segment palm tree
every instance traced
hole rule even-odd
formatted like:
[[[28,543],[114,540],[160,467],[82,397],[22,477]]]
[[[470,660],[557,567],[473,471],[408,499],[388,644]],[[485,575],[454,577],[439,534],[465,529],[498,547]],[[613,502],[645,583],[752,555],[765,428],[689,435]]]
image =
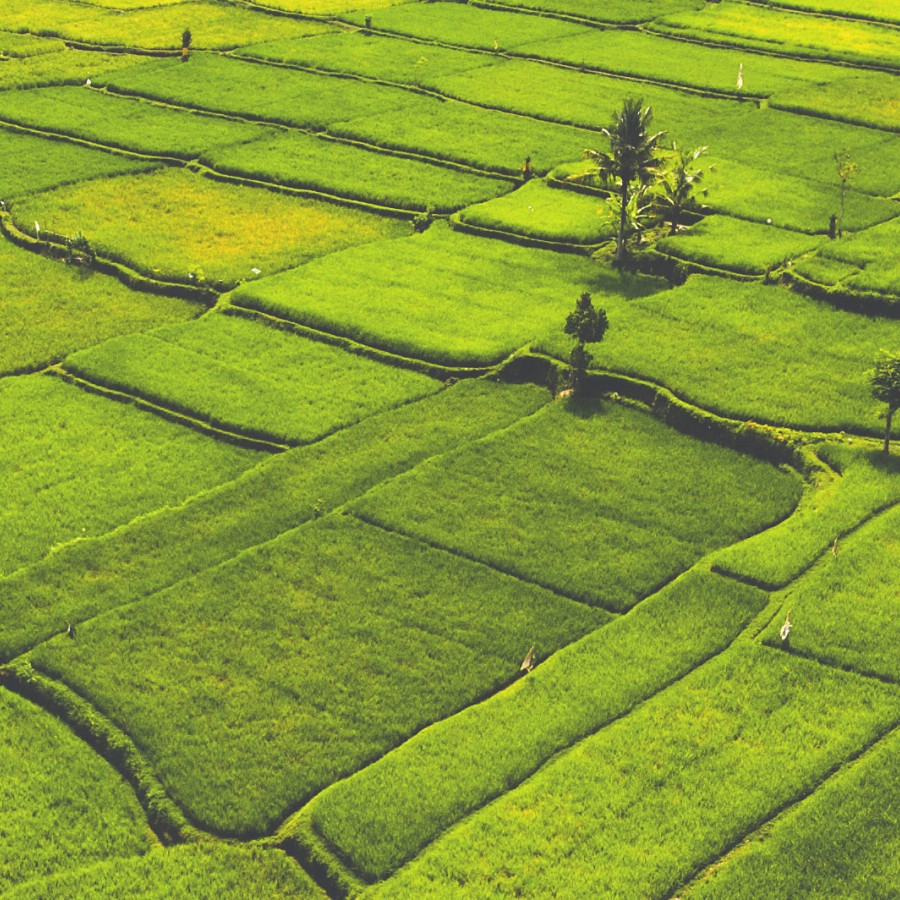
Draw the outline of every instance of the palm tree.
[[[679,150],[673,142],[671,160],[659,182],[659,192],[655,200],[655,205],[663,219],[670,224],[669,235],[675,235],[684,213],[698,211],[702,205],[697,199],[695,192],[707,172],[715,170],[712,165],[705,169],[696,162],[708,150],[705,146],[689,151]]]
[[[609,127],[602,130],[610,143],[610,153],[594,149],[585,151],[585,156],[593,162],[600,180],[605,183],[618,182],[615,189],[620,193],[621,206],[616,253],[617,264],[624,260],[627,215],[629,198],[632,183],[636,180],[644,186],[661,173],[662,161],[658,156],[659,143],[665,132],[649,133],[652,116],[652,108],[642,106],[642,99],[627,98]]]

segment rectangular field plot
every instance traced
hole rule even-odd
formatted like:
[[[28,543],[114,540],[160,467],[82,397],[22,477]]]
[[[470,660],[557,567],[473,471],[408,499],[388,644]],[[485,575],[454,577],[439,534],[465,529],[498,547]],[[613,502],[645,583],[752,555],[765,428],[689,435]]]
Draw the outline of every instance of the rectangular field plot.
[[[703,4],[702,0],[608,0],[598,7],[596,0],[503,0],[502,6],[506,7],[563,14],[612,23],[633,24],[650,21],[659,16],[687,9],[691,10],[700,8]]]
[[[29,34],[22,34],[3,31],[0,34],[0,56],[8,58],[25,58],[63,51],[67,48],[65,43],[59,40],[48,38],[42,38]]]
[[[165,169],[150,174],[91,182],[48,192],[15,204],[12,215],[20,228],[34,235],[34,221],[39,223],[42,231],[62,238],[82,232],[98,255],[111,258],[158,279],[224,289],[263,273],[290,268],[315,257],[358,244],[408,233],[408,224],[321,201],[287,196],[266,190],[218,182],[181,169]]]
[[[769,5],[789,9],[806,11],[830,13],[838,16],[847,16],[853,18],[863,18],[900,24],[900,15],[893,0],[776,0]]]
[[[124,53],[67,49],[62,51],[9,60],[0,66],[0,90],[17,89],[57,85],[83,85],[87,79],[94,79],[104,73],[133,66],[136,58]]]
[[[375,362],[331,346],[240,318],[212,313],[194,323],[159,329],[149,334],[122,337],[68,358],[65,369],[92,382],[133,394],[228,431],[288,444],[306,443],[381,410],[438,391],[441,383],[423,375]]]
[[[472,203],[498,196],[514,187],[509,181],[464,171],[450,167],[365,149],[359,146],[296,132],[244,145],[223,147],[203,155],[202,160],[216,171],[282,185],[325,193],[394,209],[424,210],[430,207],[437,213],[450,212]]]
[[[89,897],[93,900],[114,900],[126,896],[138,896],[145,900],[168,900],[173,897],[215,897],[221,900],[244,900],[252,896],[264,896],[270,900],[326,900],[326,896],[296,863],[279,850],[207,842],[155,849],[145,856],[98,864],[56,878],[29,883],[5,896],[10,900],[46,900],[50,895],[56,900],[78,900]]]
[[[845,431],[883,434],[879,405],[872,400],[866,373],[879,349],[896,345],[900,327],[896,319],[860,315],[800,296],[782,287],[748,284],[694,274],[683,287],[622,303],[611,295],[599,304],[607,307],[611,327],[595,355],[595,365],[662,383],[681,397],[722,414],[743,420],[789,425],[820,431]],[[537,345],[561,359],[567,358],[573,344],[557,326]]]
[[[767,270],[815,248],[822,238],[800,234],[769,225],[754,223],[719,215],[714,215],[704,219],[684,232],[663,238],[656,245],[656,249],[675,258],[749,275],[762,275]]]
[[[18,884],[87,866],[114,857],[118,866],[124,857],[145,853],[148,848],[148,826],[134,793],[121,776],[90,747],[50,714],[0,687],[0,807],[3,811],[3,839],[0,843],[0,890],[4,895]]]
[[[679,886],[705,864],[731,849],[745,834],[785,805],[813,789],[837,764],[883,734],[900,714],[900,691],[886,686],[757,647],[742,644],[550,763],[531,779],[442,836],[418,858],[366,896],[379,898],[486,897],[599,897],[644,898],[676,895]]]
[[[617,610],[628,609],[714,548],[727,545],[785,517],[800,498],[798,480],[750,457],[684,436],[644,413],[594,401],[581,406],[563,402],[497,436],[419,468],[374,491],[353,506],[353,511],[367,520],[417,536],[551,588],[579,600]]]
[[[0,375],[16,374],[39,369],[60,360],[69,353],[101,342],[117,336],[195,317],[203,310],[199,305],[164,296],[155,296],[130,290],[114,279],[97,273],[85,275],[83,270],[66,266],[20,249],[6,241],[0,241],[0,281],[3,285],[3,313],[0,319]]]
[[[270,830],[287,812],[336,779],[350,773],[432,721],[447,716],[516,678],[520,662],[539,633],[547,654],[607,621],[606,615],[474,563],[345,517],[330,517],[295,530],[220,567],[141,602],[81,624],[77,640],[52,640],[33,651],[32,662],[88,697],[141,745],[173,796],[195,820],[218,831],[248,835]]]
[[[1,486],[5,504],[0,515],[0,573],[7,574],[44,556],[53,546],[73,539],[100,535],[160,506],[179,503],[185,498],[234,477],[260,460],[258,453],[213,440],[132,407],[95,396],[49,376],[30,376],[0,381],[0,443],[4,448]]]
[[[187,2],[168,7],[147,3],[145,9],[109,9],[66,0],[4,0],[0,13],[0,28],[12,31],[20,30],[101,46],[180,50],[182,30],[189,27],[194,33],[193,47],[202,50],[228,50],[241,45],[280,38],[318,34],[329,29],[327,25],[277,17],[230,5],[223,5],[213,2]]]
[[[655,281],[619,280],[581,258],[528,249],[454,233],[436,224],[423,235],[342,253],[240,288],[231,297],[235,305],[258,309],[410,357],[454,365],[487,365],[499,362],[552,324],[563,321],[571,298],[580,290],[621,290],[642,294],[659,288]]]
[[[686,900],[754,900],[760,897],[839,897],[878,900],[892,896],[900,882],[900,838],[895,813],[900,806],[900,733],[896,730],[847,770],[841,770],[806,800],[788,811],[767,833],[757,835],[680,896]]]
[[[827,552],[815,567],[782,593],[782,614],[775,619],[764,634],[765,643],[784,648],[779,632],[786,616],[791,619],[790,649],[842,667],[900,682],[900,659],[896,650],[900,644],[900,506],[880,514],[837,544],[836,555]]]
[[[46,132],[68,135],[93,142],[150,155],[174,156],[190,160],[216,145],[241,143],[273,135],[272,131],[261,127],[185,111],[165,108],[145,102],[126,100],[83,88],[61,87],[26,91],[0,92],[0,120]]]
[[[75,182],[143,171],[154,167],[151,163],[137,161],[103,151],[8,130],[0,129],[0,153],[4,162],[0,175],[0,198],[8,203],[12,199],[58,186]]]

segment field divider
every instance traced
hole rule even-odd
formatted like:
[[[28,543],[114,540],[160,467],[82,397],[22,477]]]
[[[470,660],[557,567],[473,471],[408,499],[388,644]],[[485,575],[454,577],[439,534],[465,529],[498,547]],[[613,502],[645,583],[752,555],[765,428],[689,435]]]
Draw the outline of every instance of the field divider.
[[[595,244],[585,244],[573,242],[557,241],[528,236],[517,232],[498,229],[493,229],[465,222],[460,217],[460,211],[449,216],[448,223],[453,230],[479,237],[501,240],[521,246],[585,256],[589,256],[604,244],[610,242],[606,241]]]
[[[59,378],[83,390],[123,403],[132,405],[144,411],[152,413],[180,425],[188,427],[209,437],[239,446],[271,453],[281,453],[301,444],[278,443],[274,441],[226,430],[220,427],[209,424],[186,413],[163,405],[140,395],[92,381],[68,370],[62,364],[44,369],[45,374]]]
[[[893,318],[900,318],[900,296],[892,294],[857,290],[842,286],[841,282],[833,285],[825,285],[810,279],[793,270],[785,270],[784,275],[786,283],[796,292],[831,304],[837,307],[853,312],[878,315]],[[847,278],[854,276],[848,274]]]
[[[900,29],[900,22],[867,16],[860,13],[845,13],[834,11],[818,10],[807,7],[797,6],[783,0],[775,0],[775,2],[767,2],[767,0],[734,0],[747,5],[770,10],[780,10],[806,16],[835,20],[839,22],[847,21],[862,24],[874,24],[896,29]]]
[[[762,820],[755,823],[726,850],[702,862],[691,875],[666,895],[666,900],[679,900],[681,894],[686,888],[694,886],[705,879],[711,872],[720,867],[737,851],[754,840],[767,834],[773,826],[793,809],[811,797],[821,788],[834,779],[839,777],[872,752],[884,741],[890,738],[900,725],[899,716],[855,751],[834,765],[813,785],[788,800]]]

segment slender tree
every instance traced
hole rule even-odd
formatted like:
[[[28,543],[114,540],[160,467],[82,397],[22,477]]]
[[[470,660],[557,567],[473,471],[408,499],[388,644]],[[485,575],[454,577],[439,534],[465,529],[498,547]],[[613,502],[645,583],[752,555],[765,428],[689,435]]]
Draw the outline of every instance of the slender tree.
[[[845,199],[847,186],[853,179],[859,171],[858,164],[851,159],[849,152],[846,149],[834,154],[834,160],[838,177],[840,181],[840,212],[837,231],[838,237],[843,237],[843,226],[845,207]]]
[[[573,336],[576,342],[570,355],[570,373],[572,389],[576,395],[580,393],[584,386],[587,371],[592,361],[591,355],[585,348],[585,343],[597,343],[602,340],[609,326],[607,314],[604,309],[596,309],[593,305],[590,293],[584,291],[577,302],[575,309],[567,317],[564,330],[566,334]]]
[[[184,62],[188,60],[192,41],[192,34],[189,28],[186,28],[183,33],[182,38],[181,60]]]
[[[869,373],[870,379],[871,392],[874,399],[887,404],[887,409],[885,414],[886,426],[883,450],[886,455],[890,452],[890,444],[893,413],[900,407],[900,354],[893,354],[883,351],[876,358],[874,369]]]

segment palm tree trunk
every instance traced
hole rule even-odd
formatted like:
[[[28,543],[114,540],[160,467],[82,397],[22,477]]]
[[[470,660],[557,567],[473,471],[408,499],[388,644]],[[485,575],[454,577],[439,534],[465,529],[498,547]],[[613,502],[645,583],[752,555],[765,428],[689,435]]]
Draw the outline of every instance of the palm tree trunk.
[[[892,422],[893,413],[895,411],[893,407],[889,407],[886,416],[886,426],[885,437],[883,447],[883,451],[886,455],[890,453],[890,446]]]
[[[621,202],[621,209],[618,240],[616,258],[617,263],[621,263],[624,258],[626,219],[627,213],[628,181],[624,178],[622,179]]]

